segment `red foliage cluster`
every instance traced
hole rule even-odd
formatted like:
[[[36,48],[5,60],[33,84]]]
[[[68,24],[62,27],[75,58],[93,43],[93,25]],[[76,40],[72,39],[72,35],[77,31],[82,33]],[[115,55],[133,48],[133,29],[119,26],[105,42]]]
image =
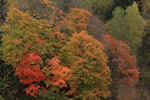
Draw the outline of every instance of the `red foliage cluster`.
[[[45,76],[42,72],[40,68],[41,63],[42,65],[42,61],[41,57],[32,53],[28,54],[26,54],[23,59],[22,61],[16,69],[16,74],[19,78],[21,83],[23,83],[25,85],[29,85],[29,87],[25,89],[26,93],[26,94],[30,94],[32,96],[36,97],[36,94],[38,94],[38,91],[40,87],[41,86],[33,84],[33,82],[40,83],[41,80],[42,82],[45,78]]]
[[[130,49],[129,48],[125,43],[119,42],[118,43],[118,47],[115,54],[116,55],[116,59],[115,57],[114,62],[118,62],[118,67],[117,71],[120,73],[121,73],[125,76],[129,76],[125,79],[129,80],[132,80],[137,81],[139,77],[139,72],[136,62],[136,57],[134,56],[132,56],[128,53],[130,53]]]
[[[30,85],[26,88],[25,89],[27,96],[28,94],[34,97],[38,97],[37,96],[41,90],[45,90],[39,85],[38,85],[40,82],[45,80],[49,81],[50,85],[56,86],[61,88],[63,87],[67,87],[67,81],[70,80],[70,79],[72,75],[70,69],[66,67],[63,67],[60,63],[59,59],[55,58],[52,58],[49,62],[47,66],[42,69],[44,70],[45,68],[48,69],[48,73],[50,73],[48,77],[46,79],[46,77],[42,71],[43,70],[39,67],[43,64],[41,57],[33,53],[27,53],[24,57],[22,61],[16,69],[16,74],[19,78],[21,83],[23,83],[25,85]],[[46,72],[45,74],[47,75]]]
[[[34,97],[38,97],[36,95],[34,95],[39,93],[40,86],[39,85],[31,84],[30,84],[28,88],[25,88],[26,94],[28,95],[29,94]]]
[[[130,49],[126,44],[121,41],[119,41],[115,40],[112,36],[108,35],[104,35],[102,39],[102,41],[104,45],[107,52],[109,52],[109,55],[108,56],[113,58],[112,61],[112,62],[117,63],[117,74],[118,72],[119,76],[124,77],[124,78],[126,81],[127,82],[129,80],[133,80],[131,81],[136,82],[138,80],[139,76],[139,72],[136,62],[136,58],[135,56],[131,56],[130,53]],[[112,66],[113,67],[116,65]]]
[[[113,81],[112,88],[112,97],[114,97],[118,100],[134,100],[132,99],[136,98],[136,89],[135,85],[138,80],[140,72],[139,73],[138,67],[136,61],[136,57],[130,55],[130,49],[128,45],[121,41],[119,41],[115,39],[111,36],[106,35],[106,36],[104,35],[102,39],[102,41],[105,46],[105,50],[109,58],[109,65],[112,70],[112,77]]]

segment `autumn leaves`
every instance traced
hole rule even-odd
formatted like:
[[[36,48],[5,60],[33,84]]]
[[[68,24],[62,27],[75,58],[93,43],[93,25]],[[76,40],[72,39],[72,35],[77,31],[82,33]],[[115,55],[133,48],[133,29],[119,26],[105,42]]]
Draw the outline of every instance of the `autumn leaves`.
[[[59,97],[62,93],[64,98],[71,99],[79,99],[86,100],[88,99],[101,100],[101,98],[107,98],[110,94],[109,86],[114,84],[126,86],[125,81],[132,81],[131,85],[135,86],[135,82],[138,80],[139,74],[138,68],[136,64],[136,58],[130,55],[130,50],[128,46],[124,43],[115,39],[110,35],[103,35],[101,40],[101,37],[94,38],[90,35],[87,35],[95,33],[88,33],[90,28],[92,28],[88,26],[90,20],[93,16],[89,11],[77,8],[72,8],[69,13],[66,13],[60,10],[60,11],[53,6],[49,5],[52,3],[47,0],[44,0],[45,7],[51,8],[52,14],[45,17],[41,16],[44,14],[38,13],[40,15],[32,16],[34,12],[25,13],[21,11],[16,8],[11,9],[8,13],[7,21],[3,26],[3,32],[5,33],[2,38],[1,53],[2,51],[2,58],[6,63],[11,65],[15,69],[15,74],[19,79],[21,84],[25,85],[24,89],[26,94],[37,98],[42,96],[50,92],[56,93]],[[94,29],[99,28],[93,25]]]

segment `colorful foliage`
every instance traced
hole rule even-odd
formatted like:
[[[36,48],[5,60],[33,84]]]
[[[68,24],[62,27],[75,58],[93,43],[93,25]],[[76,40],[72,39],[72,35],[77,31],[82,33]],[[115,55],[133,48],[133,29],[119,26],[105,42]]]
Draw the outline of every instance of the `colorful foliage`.
[[[136,57],[130,55],[130,49],[126,44],[121,41],[119,41],[115,40],[112,36],[108,35],[104,35],[102,39],[102,43],[104,44],[105,48],[105,50],[109,58],[109,60],[108,65],[109,65],[112,72],[112,76],[111,76],[113,80],[112,91],[119,94],[113,94],[112,92],[112,97],[119,98],[121,98],[117,100],[133,100],[136,96],[136,94],[135,85],[139,78],[139,70],[136,61]],[[126,89],[128,89],[132,92],[130,93],[129,91],[127,94]],[[131,99],[129,95],[131,95],[131,93],[133,94]],[[117,91],[116,89],[117,87]],[[123,88],[125,89],[122,89]],[[130,89],[131,88],[133,89]]]
[[[115,57],[114,62],[117,62],[118,64],[118,66],[117,71],[124,76],[129,76],[125,78],[129,79],[127,80],[132,79],[136,82],[137,81],[139,77],[139,73],[138,68],[136,62],[136,57],[134,56],[130,56],[129,51],[130,53],[130,49],[129,48],[125,43],[119,42],[118,45],[118,47],[115,53],[116,59]]]
[[[141,16],[137,5],[135,2],[125,10],[119,7],[115,8],[115,10],[113,12],[113,17],[110,21],[109,20],[105,26],[106,32],[114,37],[119,40],[121,40],[127,44],[131,49],[131,53],[132,55],[136,55],[138,50],[138,47],[140,47],[142,39],[143,34],[144,32],[144,28],[146,23],[142,16]]]
[[[23,60],[18,66],[16,69],[16,74],[20,80],[20,84],[21,83],[25,85],[29,85],[29,87],[27,88],[25,88],[26,94],[30,94],[32,96],[36,97],[36,96],[38,93],[38,91],[40,87],[39,85],[35,85],[35,83],[39,83],[45,79],[45,75],[43,74],[41,69],[40,68],[40,67],[42,64],[43,63],[41,57],[32,53],[30,54],[26,54],[23,59]]]
[[[36,51],[41,55],[52,54],[53,50],[55,49],[52,47],[54,42],[52,42],[53,40],[51,36],[54,33],[51,33],[51,31],[49,27],[49,25],[46,20],[37,20],[32,17],[27,13],[24,13],[15,8],[13,8],[8,12],[7,23],[6,22],[3,26],[3,32],[5,33],[2,38],[1,52],[3,53],[2,58],[7,64],[11,64],[14,68],[15,67],[19,64],[22,59],[24,55],[24,52],[29,51],[33,52]]]
[[[60,62],[59,59],[55,58],[52,58],[49,62],[47,66],[43,68],[43,72],[44,72],[47,78],[46,77],[45,83],[48,88],[51,84],[51,86],[55,86],[60,88],[67,87],[67,81],[70,80],[70,79],[72,75],[71,70],[69,68],[65,67],[64,68],[61,64],[60,66]]]
[[[60,29],[62,29],[65,24],[66,28],[67,26],[68,28],[71,32],[79,32],[83,30],[87,30],[88,23],[92,15],[89,11],[77,8],[72,8],[70,13],[66,15],[66,19],[65,17],[64,20],[60,22]]]
[[[121,41],[118,41],[114,39],[111,35],[103,35],[102,41],[105,47],[105,49],[107,53],[108,57],[112,58],[109,60],[112,60],[112,63],[115,63],[111,66],[109,67],[115,67],[115,68],[118,74],[119,73],[121,75],[126,76],[123,78],[131,78],[135,80],[136,82],[138,79],[139,75],[138,66],[137,68],[136,58],[135,56],[131,56],[130,53],[130,49],[126,44]],[[112,73],[113,75],[113,72]]]
[[[35,95],[38,95],[40,87],[40,86],[37,85],[37,87],[35,84],[31,84],[31,86],[30,84],[28,88],[25,88],[25,91],[28,96],[28,94],[34,97],[38,97]]]
[[[73,34],[73,36],[70,40],[62,50],[62,57],[60,58],[64,65],[69,66],[73,72],[73,75],[71,79],[71,84],[70,82],[71,89],[70,93],[72,94],[74,91],[75,95],[75,98],[86,99],[91,99],[95,98],[96,99],[105,98],[109,96],[110,94],[108,87],[111,83],[110,72],[109,68],[107,65],[107,58],[104,52],[103,51],[103,46],[100,42],[96,40],[91,36],[88,35],[86,31],[80,31],[82,32]]]
[[[149,18],[149,0],[1,0],[0,14],[0,23],[2,27],[0,25],[0,33],[5,33],[0,36],[0,61],[0,99],[13,100],[87,100],[102,100],[106,99],[117,100],[138,100],[136,85],[139,79],[139,74],[140,74],[137,62],[136,57],[130,55],[136,55],[142,39],[143,33],[147,32],[143,40],[141,51],[142,58],[145,58],[143,62],[149,65],[150,60],[149,45],[149,25],[144,31],[146,22],[140,14],[145,15],[145,18]],[[142,71],[141,77],[145,79],[141,85],[143,87],[147,87],[149,83],[149,74],[148,67]],[[133,2],[135,1],[141,1],[141,6]],[[5,24],[4,22],[7,9],[8,11]],[[112,35],[104,35],[105,32],[104,27],[107,33]],[[113,17],[111,20],[112,15],[113,13]]]

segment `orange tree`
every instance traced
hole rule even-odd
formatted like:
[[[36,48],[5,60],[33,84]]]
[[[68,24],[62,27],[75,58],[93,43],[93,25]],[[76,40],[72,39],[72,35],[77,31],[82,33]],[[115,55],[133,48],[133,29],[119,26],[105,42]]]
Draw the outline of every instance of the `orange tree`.
[[[61,61],[72,70],[73,75],[71,79],[70,85],[70,89],[67,94],[70,95],[74,95],[72,96],[76,99],[90,99],[101,100],[101,98],[105,98],[109,96],[110,94],[109,89],[108,91],[108,86],[111,84],[110,71],[109,67],[107,65],[107,58],[103,50],[104,50],[103,46],[100,42],[96,40],[91,36],[88,35],[86,31],[81,31],[78,35],[78,33],[73,34],[73,35],[68,42],[62,49]]]

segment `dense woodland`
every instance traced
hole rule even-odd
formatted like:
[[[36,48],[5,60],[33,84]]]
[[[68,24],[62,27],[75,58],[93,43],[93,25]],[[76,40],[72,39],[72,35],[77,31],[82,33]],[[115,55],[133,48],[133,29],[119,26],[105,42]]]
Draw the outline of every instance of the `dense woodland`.
[[[150,0],[0,0],[0,100],[150,100]]]

